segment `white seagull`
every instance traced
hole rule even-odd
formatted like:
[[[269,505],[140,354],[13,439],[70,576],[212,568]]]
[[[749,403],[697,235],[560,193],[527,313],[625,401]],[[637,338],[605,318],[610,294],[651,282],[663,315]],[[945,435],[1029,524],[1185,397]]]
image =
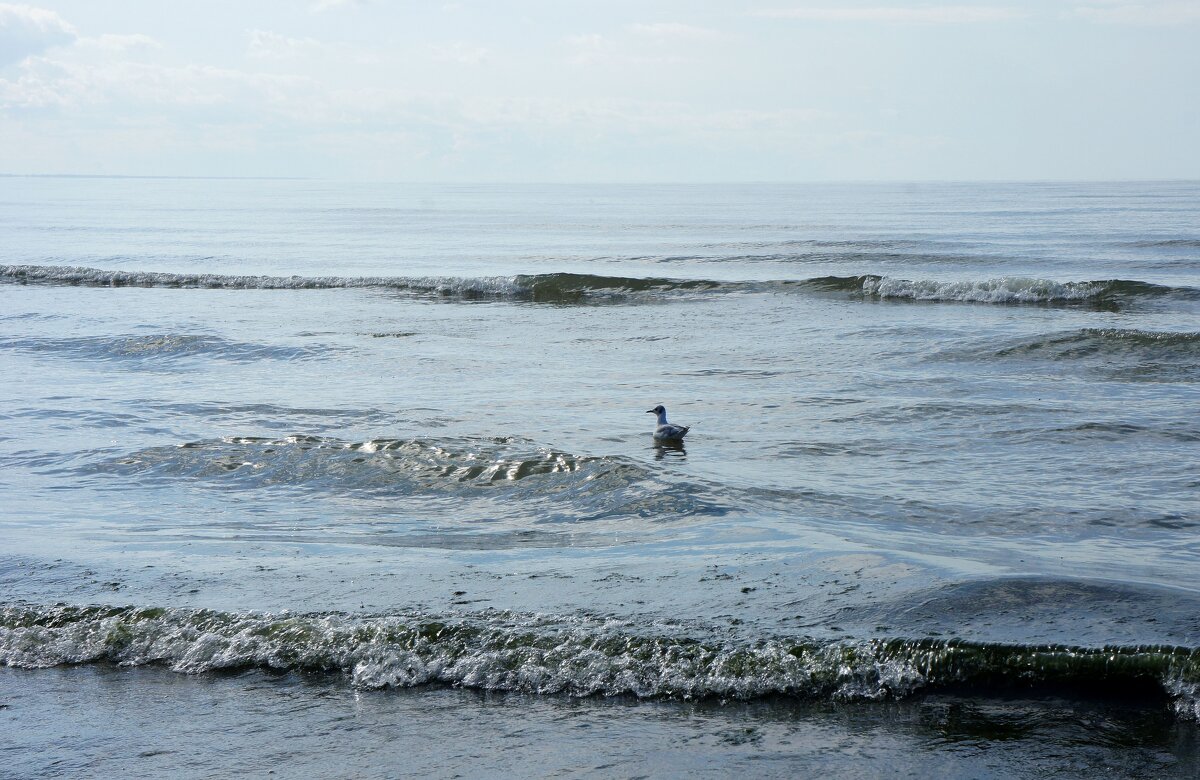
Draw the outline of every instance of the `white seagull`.
[[[690,429],[690,426],[681,426],[667,423],[666,409],[661,405],[659,405],[645,413],[652,413],[657,415],[657,426],[654,432],[653,436],[656,441],[677,442],[681,442]]]

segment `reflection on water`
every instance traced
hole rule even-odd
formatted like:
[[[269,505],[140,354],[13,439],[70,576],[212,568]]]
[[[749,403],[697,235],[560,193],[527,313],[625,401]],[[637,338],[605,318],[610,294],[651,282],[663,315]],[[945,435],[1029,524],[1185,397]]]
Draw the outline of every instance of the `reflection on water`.
[[[153,669],[69,668],[33,673],[0,669],[13,712],[0,712],[10,730],[14,776],[54,777],[62,764],[103,768],[103,775],[206,777],[262,773],[284,754],[291,774],[370,777],[392,777],[402,755],[405,774],[444,776],[447,768],[500,760],[503,774],[517,776],[791,777],[825,775],[836,777],[1128,777],[1191,778],[1200,755],[1190,727],[1140,703],[1109,699],[1062,700],[1050,695],[1001,696],[972,702],[937,695],[910,702],[847,705],[780,698],[753,702],[637,702],[626,698],[582,699],[482,692],[442,688],[363,693],[315,679],[253,671],[202,680]],[[221,750],[214,750],[205,737],[216,729],[224,735]],[[505,750],[515,740],[521,740],[522,750]]]
[[[661,461],[668,459],[675,461],[682,462],[686,462],[686,449],[682,441],[666,441],[656,440],[653,447],[655,459]]]

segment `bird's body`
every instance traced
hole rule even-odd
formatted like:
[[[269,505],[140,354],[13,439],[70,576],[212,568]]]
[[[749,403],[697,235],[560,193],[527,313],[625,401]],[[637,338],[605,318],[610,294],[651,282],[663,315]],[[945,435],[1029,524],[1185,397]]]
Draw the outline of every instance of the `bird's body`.
[[[680,442],[688,432],[691,426],[681,426],[668,423],[665,409],[662,405],[658,405],[653,409],[646,412],[656,414],[657,418],[657,424],[653,437],[656,441],[665,442]]]

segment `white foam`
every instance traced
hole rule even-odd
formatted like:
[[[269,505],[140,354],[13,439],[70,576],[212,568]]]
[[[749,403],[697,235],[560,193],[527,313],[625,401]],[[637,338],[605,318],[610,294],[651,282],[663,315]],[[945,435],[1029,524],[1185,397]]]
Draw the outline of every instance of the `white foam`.
[[[1023,277],[1008,277],[979,281],[954,281],[910,280],[887,277],[865,277],[862,289],[865,294],[885,298],[924,301],[950,301],[1000,303],[1035,303],[1065,301],[1081,301],[1093,299],[1105,291],[1106,284],[1093,282],[1057,282],[1049,280]]]

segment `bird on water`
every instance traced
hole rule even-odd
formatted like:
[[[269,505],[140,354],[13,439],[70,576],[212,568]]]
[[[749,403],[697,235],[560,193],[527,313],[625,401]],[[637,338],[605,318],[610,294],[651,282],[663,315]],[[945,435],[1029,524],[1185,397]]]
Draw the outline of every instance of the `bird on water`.
[[[657,414],[657,426],[654,432],[653,436],[656,441],[675,442],[680,442],[688,432],[691,426],[681,426],[668,423],[665,406],[659,405],[645,413]]]

